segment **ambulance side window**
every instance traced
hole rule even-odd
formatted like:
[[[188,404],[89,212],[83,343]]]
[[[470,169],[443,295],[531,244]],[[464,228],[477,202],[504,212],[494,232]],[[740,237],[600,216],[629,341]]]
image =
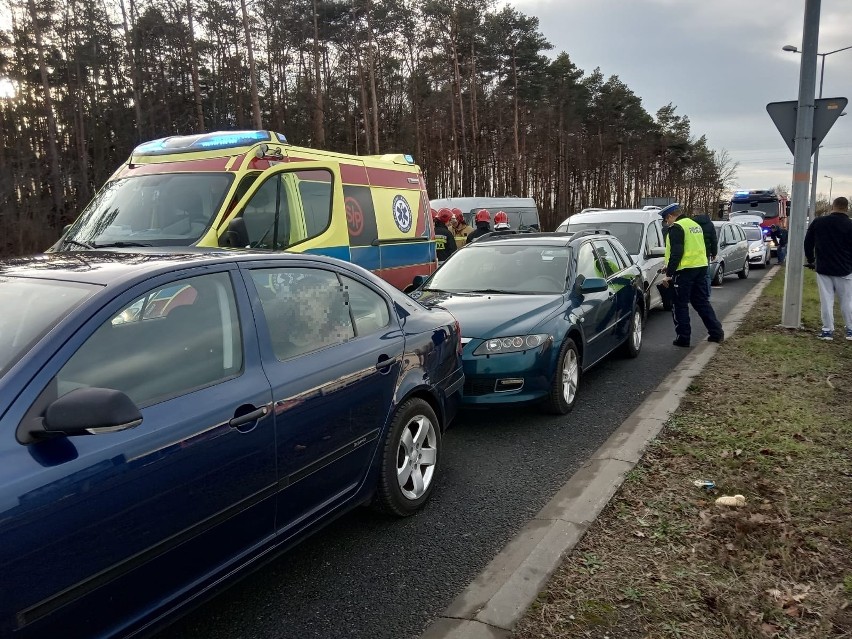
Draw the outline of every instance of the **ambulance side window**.
[[[307,237],[313,237],[322,233],[329,225],[331,219],[332,185],[329,174],[324,171],[313,171],[309,172],[303,172],[299,175],[311,173],[310,180],[303,180],[298,184],[304,212],[304,219]]]
[[[331,219],[332,201],[332,175],[328,170],[319,169],[294,172],[282,172],[267,178],[247,203],[242,215],[247,233],[250,247],[277,250],[285,249],[293,245],[321,234],[329,225]]]
[[[290,199],[287,195],[287,179],[291,174],[283,173],[273,176],[265,181],[248,202],[242,214],[245,224],[250,247],[263,249],[286,248],[290,242]]]

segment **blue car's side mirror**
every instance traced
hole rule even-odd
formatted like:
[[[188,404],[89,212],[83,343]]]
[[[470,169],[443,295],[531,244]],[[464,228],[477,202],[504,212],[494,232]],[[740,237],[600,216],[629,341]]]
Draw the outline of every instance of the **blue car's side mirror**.
[[[580,287],[580,292],[585,294],[590,293],[594,293],[606,291],[608,287],[607,281],[603,278],[586,278],[582,283]]]

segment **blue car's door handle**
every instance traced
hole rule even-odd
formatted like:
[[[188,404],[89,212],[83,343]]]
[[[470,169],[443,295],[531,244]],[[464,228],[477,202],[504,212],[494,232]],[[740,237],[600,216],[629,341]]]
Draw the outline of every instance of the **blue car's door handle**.
[[[383,354],[379,356],[379,357],[375,368],[384,374],[389,372],[391,365],[398,361],[399,356],[393,356],[393,357]]]
[[[229,422],[229,426],[236,428],[253,422],[267,415],[270,410],[266,405],[262,407],[232,418]]]

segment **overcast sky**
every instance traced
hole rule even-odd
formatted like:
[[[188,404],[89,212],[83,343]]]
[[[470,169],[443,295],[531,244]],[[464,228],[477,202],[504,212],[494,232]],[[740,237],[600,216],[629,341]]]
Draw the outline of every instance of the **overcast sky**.
[[[642,100],[650,114],[670,101],[678,107],[677,113],[688,116],[695,136],[706,135],[712,149],[726,149],[738,164],[737,181],[742,188],[763,188],[780,184],[792,185],[792,155],[765,110],[766,103],[798,99],[800,55],[781,51],[783,44],[801,45],[805,0],[509,0],[519,11],[539,17],[541,31],[554,46],[553,54],[566,50],[573,62],[587,73],[599,66],[605,76],[618,75]],[[832,195],[852,196],[852,104],[824,139],[819,159],[819,192],[828,195],[830,181],[822,176],[834,176]],[[820,53],[852,45],[852,0],[823,0],[819,44]],[[826,56],[823,97],[852,97],[852,49]]]

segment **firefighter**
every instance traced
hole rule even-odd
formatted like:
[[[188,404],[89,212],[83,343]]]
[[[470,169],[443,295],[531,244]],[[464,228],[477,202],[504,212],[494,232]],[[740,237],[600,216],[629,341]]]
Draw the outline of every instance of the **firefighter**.
[[[465,219],[462,211],[458,208],[453,208],[451,211],[454,217],[455,224],[454,228],[457,244],[463,245],[467,240],[467,238],[474,229],[469,225]]]
[[[438,261],[442,263],[455,251],[457,247],[454,235],[447,226],[453,217],[451,211],[447,208],[441,208],[437,213],[435,220],[435,233],[437,256]]]
[[[481,209],[475,216],[475,222],[476,226],[475,230],[470,233],[467,238],[467,242],[470,243],[482,236],[492,232],[491,225],[490,227],[491,216],[489,211],[485,209]]]

